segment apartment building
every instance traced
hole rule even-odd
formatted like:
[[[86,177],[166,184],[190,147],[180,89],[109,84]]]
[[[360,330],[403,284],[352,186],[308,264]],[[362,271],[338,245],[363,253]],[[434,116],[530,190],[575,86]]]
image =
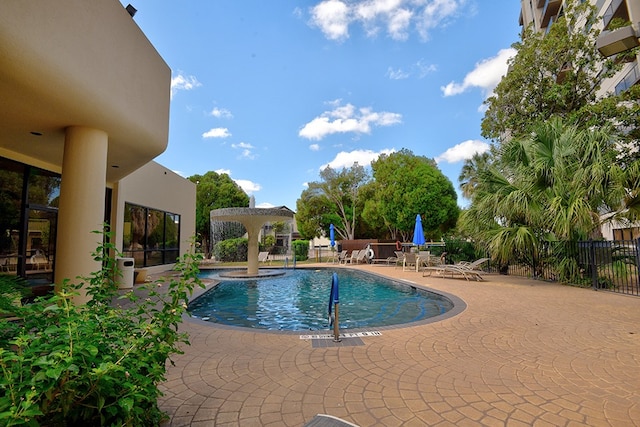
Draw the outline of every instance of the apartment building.
[[[0,9],[0,222],[0,266],[4,273],[21,275],[34,284],[61,284],[66,278],[76,282],[77,276],[87,276],[101,267],[91,255],[103,237],[92,232],[107,222],[115,234],[113,244],[135,260],[136,266],[153,269],[166,268],[189,246],[187,241],[195,229],[195,185],[152,160],[167,148],[168,136],[171,70],[134,21],[132,8],[127,9],[117,0],[3,0]]]
[[[601,32],[596,42],[596,47],[604,59],[626,52],[640,45],[640,0],[581,0],[581,2],[588,1],[596,7],[598,19],[595,24]],[[563,13],[565,4],[565,0],[521,0],[521,10],[519,20],[520,25],[524,27],[531,25],[535,31],[546,32]],[[640,55],[634,56],[625,56],[622,68],[614,76],[603,81],[599,93],[600,97],[610,93],[619,94],[634,85],[640,83]],[[640,224],[630,224],[607,223],[602,229],[603,236],[608,239],[627,240],[640,238]]]
[[[581,2],[590,1],[595,7],[599,18],[596,24],[601,31],[596,46],[603,57],[610,57],[629,50],[640,45],[640,0],[581,0]],[[521,26],[526,27],[533,25],[534,30],[546,32],[551,25],[563,14],[565,0],[521,0],[521,10],[519,20]],[[634,60],[627,60],[623,67],[614,77],[603,82],[600,90],[601,94],[622,92],[640,81],[640,67],[637,55]],[[629,24],[618,28],[613,29],[611,24],[621,20]]]

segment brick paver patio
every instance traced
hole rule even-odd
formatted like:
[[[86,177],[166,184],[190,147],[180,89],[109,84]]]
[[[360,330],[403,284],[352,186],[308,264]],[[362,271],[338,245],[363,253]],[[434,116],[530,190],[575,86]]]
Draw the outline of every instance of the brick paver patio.
[[[169,369],[160,405],[172,417],[164,426],[302,426],[320,412],[363,426],[640,426],[640,298],[498,275],[487,275],[484,282],[436,278],[384,266],[367,265],[354,267],[401,279],[458,296],[468,304],[462,314],[434,323],[391,329],[380,328],[382,336],[361,338],[365,345],[317,348],[297,334],[258,332],[191,321],[183,322],[192,342]]]

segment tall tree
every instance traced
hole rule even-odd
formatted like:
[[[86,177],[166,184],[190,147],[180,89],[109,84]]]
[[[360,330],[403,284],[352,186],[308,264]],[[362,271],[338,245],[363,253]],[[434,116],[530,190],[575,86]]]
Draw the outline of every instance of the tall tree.
[[[455,225],[459,212],[454,186],[437,167],[434,161],[426,157],[414,155],[410,150],[403,150],[387,155],[382,155],[372,163],[375,196],[366,203],[367,220],[371,221],[378,217],[383,219],[393,238],[409,240],[414,227],[416,215],[421,213],[423,227],[426,234],[435,238]]]
[[[321,235],[324,230],[328,230],[330,222],[334,224],[337,237],[342,239],[351,240],[355,238],[356,223],[360,215],[358,211],[360,205],[362,204],[359,189],[371,179],[364,168],[356,163],[352,167],[343,169],[339,171],[327,167],[320,172],[321,181],[309,183],[309,187],[302,193],[301,197],[297,202],[297,210],[296,219],[299,231],[309,238]]]
[[[565,122],[585,129],[605,123],[620,125],[612,128],[623,139],[637,141],[640,133],[640,118],[638,100],[640,89],[636,87],[618,95],[610,93],[603,97],[598,97],[602,82],[616,73],[625,63],[615,58],[604,59],[596,49],[596,41],[600,31],[595,23],[598,18],[596,9],[590,3],[577,0],[566,0],[564,4],[564,14],[551,25],[547,33],[536,32],[531,28],[524,29],[521,41],[513,45],[517,53],[510,61],[508,72],[494,90],[494,94],[485,101],[487,108],[481,127],[483,137],[503,142],[510,138],[519,138],[528,135],[536,122],[548,120],[554,116],[561,117]]]
[[[211,250],[210,243],[211,224],[210,217],[211,210],[229,207],[246,207],[249,203],[249,198],[245,192],[230,178],[228,174],[219,174],[213,171],[209,171],[203,175],[194,175],[188,178],[192,182],[196,183],[196,231],[198,238],[207,257],[209,256]]]
[[[469,199],[471,198],[475,189],[478,184],[478,179],[480,172],[488,167],[491,161],[492,157],[490,152],[486,152],[481,154],[477,153],[473,155],[471,159],[466,160],[462,168],[458,179],[459,181],[463,196]]]
[[[640,189],[632,184],[640,181],[638,160],[622,167],[618,162],[619,151],[609,129],[583,130],[574,125],[568,126],[556,117],[548,122],[537,124],[529,137],[512,139],[503,144],[493,165],[480,170],[470,206],[461,217],[460,228],[479,241],[487,244],[498,260],[507,261],[513,254],[533,252],[542,241],[574,241],[591,237],[598,233],[602,222],[622,217],[637,218],[636,203]]]

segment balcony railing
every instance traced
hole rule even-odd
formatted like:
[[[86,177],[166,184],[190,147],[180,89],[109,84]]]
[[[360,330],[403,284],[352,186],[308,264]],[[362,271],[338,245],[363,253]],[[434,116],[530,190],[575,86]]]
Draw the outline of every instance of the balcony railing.
[[[602,17],[603,21],[603,27],[606,29],[613,18],[618,15],[618,10],[625,0],[612,0],[611,4],[607,8],[604,13]]]
[[[546,0],[543,11],[542,16],[541,28],[546,28],[548,25],[552,17],[557,15],[561,5],[562,5],[562,0]]]
[[[596,42],[596,47],[603,56],[608,57],[628,50],[640,45],[637,33],[632,24],[612,31],[603,31],[599,36]]]
[[[615,90],[615,94],[618,95],[624,91],[628,89],[640,81],[640,69],[637,60],[634,65],[618,84],[616,85]]]

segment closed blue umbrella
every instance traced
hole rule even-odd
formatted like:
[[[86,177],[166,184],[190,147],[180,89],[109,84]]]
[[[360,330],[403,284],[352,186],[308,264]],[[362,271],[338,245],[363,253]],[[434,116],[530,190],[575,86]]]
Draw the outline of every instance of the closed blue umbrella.
[[[330,243],[331,247],[334,247],[335,245],[335,234],[334,225],[332,224],[330,224]]]
[[[414,229],[413,244],[417,246],[424,245],[425,241],[423,229],[420,215],[418,214],[416,217],[416,221]]]

